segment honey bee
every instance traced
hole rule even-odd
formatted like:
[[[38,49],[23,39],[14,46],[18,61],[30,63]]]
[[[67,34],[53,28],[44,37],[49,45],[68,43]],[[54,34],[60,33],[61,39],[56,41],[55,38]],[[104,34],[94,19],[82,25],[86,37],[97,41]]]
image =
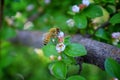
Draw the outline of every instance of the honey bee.
[[[58,34],[60,31],[60,29],[58,28],[52,28],[48,31],[50,32],[47,32],[44,36],[43,42],[45,46],[51,39],[52,38],[56,38]]]

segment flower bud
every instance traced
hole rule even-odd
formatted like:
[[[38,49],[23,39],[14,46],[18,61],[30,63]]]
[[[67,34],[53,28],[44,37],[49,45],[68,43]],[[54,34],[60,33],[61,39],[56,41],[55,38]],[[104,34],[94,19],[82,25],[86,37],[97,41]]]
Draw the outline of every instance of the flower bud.
[[[54,60],[55,58],[54,54],[53,56],[52,54],[50,57],[50,60]]]
[[[62,58],[61,56],[58,56],[58,59],[59,61],[63,59]]]

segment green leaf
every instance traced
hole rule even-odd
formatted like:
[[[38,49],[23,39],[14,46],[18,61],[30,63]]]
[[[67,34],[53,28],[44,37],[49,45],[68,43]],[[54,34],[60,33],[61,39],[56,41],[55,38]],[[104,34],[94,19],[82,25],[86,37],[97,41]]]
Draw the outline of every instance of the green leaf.
[[[66,36],[64,40],[65,45],[71,44],[70,43],[70,36]]]
[[[62,56],[62,60],[64,63],[70,65],[68,64],[75,63],[76,62],[74,58],[66,55],[66,54],[63,53]]]
[[[81,65],[70,64],[68,67],[68,71],[67,72],[68,76],[72,76],[78,74],[81,67],[79,66]]]
[[[78,28],[83,29],[87,27],[87,20],[85,16],[81,14],[80,15],[76,15],[74,16],[75,24]]]
[[[103,0],[104,3],[108,3],[115,4],[117,2],[114,0]]]
[[[116,12],[116,6],[112,5],[108,5],[107,7],[106,5],[106,10],[110,13],[108,14],[112,14]]]
[[[98,30],[95,35],[100,38],[106,40],[108,40],[108,38],[107,34],[105,30],[101,28],[101,29]]]
[[[83,56],[87,54],[86,50],[84,46],[80,44],[72,43],[74,44],[69,44],[66,48],[64,52],[65,52],[66,55],[74,57],[81,56]]]
[[[110,58],[107,58],[105,61],[105,68],[106,72],[112,76],[112,77],[116,77],[116,78],[120,79],[120,64],[119,64],[114,60]]]
[[[70,15],[74,15],[76,14],[72,11],[71,11],[66,12]]]
[[[0,30],[1,32],[0,36],[2,40],[3,38],[3,40],[6,39],[4,40],[11,38],[11,37],[15,37],[16,35],[16,31],[10,27],[4,26],[6,27],[4,27]]]
[[[59,79],[65,79],[66,77],[67,71],[67,67],[65,63],[64,65],[64,63],[59,61],[60,62],[56,62],[54,65],[53,63],[52,69],[51,69],[54,76]]]
[[[57,56],[58,56],[58,52],[56,51],[56,47],[54,45],[48,44],[42,48],[43,51],[46,57],[47,56],[48,57],[52,55]]]
[[[84,77],[77,75],[73,76],[72,76],[67,79],[68,80],[86,80]]]
[[[120,12],[116,14],[110,19],[110,23],[114,24],[112,25],[119,23],[120,23]]]
[[[99,17],[103,15],[102,8],[101,10],[100,6],[96,5],[90,5],[90,6],[86,8],[84,12],[86,15],[87,16],[91,18]]]

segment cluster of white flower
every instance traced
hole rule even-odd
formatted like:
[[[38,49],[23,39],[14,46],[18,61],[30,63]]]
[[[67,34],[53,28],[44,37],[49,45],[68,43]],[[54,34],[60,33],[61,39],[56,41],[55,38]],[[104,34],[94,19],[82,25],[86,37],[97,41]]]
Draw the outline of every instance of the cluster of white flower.
[[[116,39],[120,39],[120,32],[116,32],[112,33],[112,38]]]
[[[65,50],[65,46],[66,47],[64,43],[64,33],[61,31],[60,31],[57,36],[58,40],[58,44],[56,45],[56,49],[58,53],[60,53]],[[51,59],[49,60],[55,60],[56,57],[53,55],[52,54],[49,58]],[[60,60],[58,61],[62,60],[62,58],[60,54],[57,58],[57,60]]]
[[[58,52],[59,53],[65,50],[65,46],[66,47],[63,42],[64,42],[64,33],[61,31],[60,31],[57,37],[58,37],[58,42],[60,42],[56,45],[56,49]]]
[[[73,5],[72,8],[72,12],[77,13],[81,12],[79,11],[81,10],[88,6],[89,6],[90,2],[89,0],[82,0],[82,4],[78,5],[80,6],[77,5]],[[68,19],[66,22],[69,27],[73,27],[75,25],[75,21],[72,19]]]
[[[16,16],[15,14],[14,18],[19,18],[23,15],[22,14],[21,12],[16,12]]]
[[[9,26],[10,26],[14,25],[14,21],[13,18],[9,17],[10,16],[5,16],[5,20]]]
[[[50,4],[51,2],[51,0],[44,0],[45,4]]]
[[[120,40],[120,32],[114,32],[113,34],[112,32],[113,44],[116,45],[117,45]]]
[[[72,6],[72,10],[74,13],[78,13],[80,10],[81,9],[83,8],[83,6],[89,6],[90,2],[89,0],[82,0],[82,4],[79,5],[81,6],[74,5]],[[81,8],[81,7],[82,7],[82,8]]]
[[[58,52],[59,53],[65,50],[65,45],[63,43],[59,43],[56,45],[56,49]]]
[[[72,19],[68,19],[66,22],[69,27],[73,27],[75,25],[75,21]]]
[[[35,6],[33,4],[29,4],[26,8],[27,11],[32,11],[33,10]]]
[[[24,30],[27,30],[33,27],[35,25],[30,21],[29,21],[25,23],[24,26]]]

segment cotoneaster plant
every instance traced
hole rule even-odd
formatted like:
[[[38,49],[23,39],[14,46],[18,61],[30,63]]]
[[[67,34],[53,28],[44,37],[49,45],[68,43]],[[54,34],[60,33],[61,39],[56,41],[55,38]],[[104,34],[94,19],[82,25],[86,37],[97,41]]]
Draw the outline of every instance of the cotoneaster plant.
[[[80,44],[75,43],[71,43],[70,40],[70,36],[64,36],[64,31],[63,33],[60,29],[56,28],[51,28],[47,34],[45,35],[44,36],[44,42],[48,41],[42,49],[44,53],[45,56],[50,57],[48,58],[52,61],[51,62],[49,65],[49,69],[51,74],[57,78],[59,79],[76,80],[85,80],[84,78],[79,75],[69,76],[67,76],[68,71],[68,67],[74,64],[75,66],[76,64],[76,62],[74,58],[79,56],[83,56],[87,54],[87,52],[84,46]]]

